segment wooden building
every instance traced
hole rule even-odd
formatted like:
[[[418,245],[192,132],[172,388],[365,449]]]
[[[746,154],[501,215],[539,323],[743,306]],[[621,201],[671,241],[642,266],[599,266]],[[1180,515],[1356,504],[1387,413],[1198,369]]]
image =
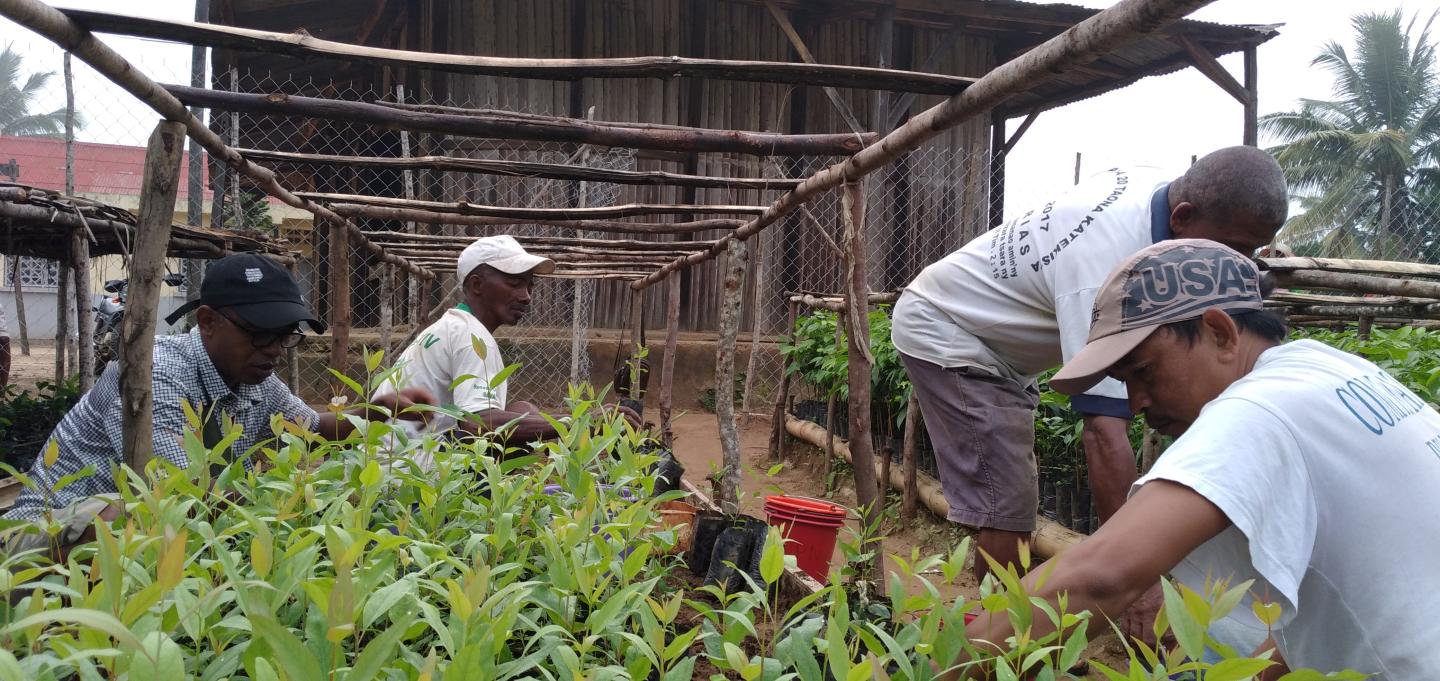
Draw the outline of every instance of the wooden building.
[[[977,77],[1097,12],[1086,8],[1002,0],[349,0],[210,0],[210,21],[373,46],[458,54],[561,58],[671,55],[763,61],[800,61],[803,48],[819,63],[874,66]],[[857,89],[690,78],[581,79],[566,81],[472,76],[294,58],[283,54],[216,51],[213,87],[225,89],[231,68],[241,74],[240,90],[395,100],[398,85],[408,91],[407,101],[620,121],[794,133],[843,133],[858,129],[883,132],[941,99],[940,95],[910,96]],[[1232,95],[1247,102],[1247,121],[1236,120],[1236,141],[1253,138],[1255,47],[1275,35],[1274,28],[1183,21],[1008,100],[990,121],[978,120],[943,134],[867,184],[871,226],[872,290],[900,287],[922,267],[989,227],[999,215],[1003,183],[1003,150],[1024,132],[1022,124],[1007,141],[1005,122],[1120,88],[1145,77],[1196,65]],[[786,290],[839,291],[839,262],[816,228],[800,216],[768,231],[760,244],[768,276],[749,277],[764,331],[778,330]],[[313,122],[265,117],[242,126],[236,146],[358,155],[400,156],[399,134],[343,124],[317,127]],[[717,153],[683,154],[636,151],[632,169],[755,177],[804,176],[834,158],[783,158]],[[523,195],[531,179],[467,175],[417,179],[418,199],[498,203]],[[289,187],[402,196],[399,173],[281,166]],[[529,160],[546,150],[573,154],[572,145],[416,135],[412,152]],[[720,270],[713,261],[683,273],[682,329],[714,330],[718,317]],[[636,186],[619,188],[622,202],[764,204],[775,197],[775,191]],[[619,283],[601,283],[592,326],[618,328],[626,326],[628,297]],[[1246,73],[1238,80],[1223,72],[1213,58],[1238,51],[1246,52]],[[838,200],[814,208],[819,221],[834,232]],[[647,302],[647,323],[663,324],[662,300]]]

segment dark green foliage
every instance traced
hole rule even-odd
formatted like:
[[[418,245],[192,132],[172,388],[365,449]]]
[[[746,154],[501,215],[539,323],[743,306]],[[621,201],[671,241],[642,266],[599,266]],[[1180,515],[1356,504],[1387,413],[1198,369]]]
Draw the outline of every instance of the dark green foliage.
[[[6,385],[0,399],[0,460],[17,470],[27,470],[54,428],[68,411],[78,402],[80,395],[77,375],[59,384],[42,381],[37,383],[37,395],[27,390],[16,393],[16,385]]]

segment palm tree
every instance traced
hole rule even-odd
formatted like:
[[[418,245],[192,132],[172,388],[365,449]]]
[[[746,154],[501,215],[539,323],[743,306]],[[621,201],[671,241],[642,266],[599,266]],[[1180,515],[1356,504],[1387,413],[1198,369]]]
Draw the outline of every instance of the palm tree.
[[[63,108],[47,113],[32,113],[31,109],[37,96],[55,74],[54,72],[35,72],[22,79],[23,57],[8,43],[0,54],[0,135],[25,136],[57,136],[64,133],[65,112]]]
[[[1279,237],[1304,254],[1385,258],[1435,256],[1436,228],[1424,225],[1440,216],[1440,191],[1435,190],[1440,174],[1440,84],[1430,30],[1438,11],[1415,32],[1418,16],[1404,24],[1400,10],[1387,13],[1362,13],[1351,18],[1357,41],[1353,58],[1338,42],[1328,43],[1311,63],[1335,74],[1334,100],[1301,99],[1299,110],[1263,116],[1260,126],[1282,142],[1270,149],[1284,170],[1303,212],[1289,220]]]

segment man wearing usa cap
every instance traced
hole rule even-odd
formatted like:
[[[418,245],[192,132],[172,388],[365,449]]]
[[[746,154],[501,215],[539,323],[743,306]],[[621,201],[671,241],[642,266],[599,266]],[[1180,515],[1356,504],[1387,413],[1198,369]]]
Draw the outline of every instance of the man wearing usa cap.
[[[173,324],[193,309],[199,324],[186,335],[156,337],[153,350],[153,456],[183,469],[191,463],[181,443],[188,426],[185,404],[205,415],[204,443],[213,447],[224,437],[220,424],[228,420],[240,426],[243,432],[229,450],[239,454],[272,437],[271,417],[278,414],[330,438],[343,438],[353,430],[351,422],[332,413],[317,414],[272,373],[282,352],[300,342],[303,326],[320,333],[325,328],[306,304],[290,272],[266,257],[241,253],[215,261],[207,269],[198,300],[180,307],[166,320]],[[118,489],[110,468],[122,457],[122,424],[118,362],[111,362],[88,394],[62,419],[47,442],[58,444],[58,455],[51,464],[38,456],[28,475],[35,485],[23,491],[5,519],[37,520],[49,514],[63,525],[61,544],[77,542],[96,516],[114,513],[108,507]],[[376,402],[387,411],[351,410],[356,417],[379,418],[398,413],[402,418],[420,418],[406,410],[416,402],[434,403],[422,390],[409,390]],[[31,534],[18,536],[7,545],[12,551],[47,546],[48,538]],[[96,472],[57,490],[58,481],[88,466]]]
[[[1351,669],[1393,681],[1440,678],[1440,629],[1434,625],[1440,558],[1440,515],[1434,507],[1440,484],[1440,414],[1386,372],[1362,359],[1308,339],[1286,343],[1284,323],[1262,309],[1259,275],[1252,261],[1214,242],[1181,239],[1143,249],[1114,272],[1097,295],[1088,343],[1050,382],[1059,391],[1075,395],[1107,376],[1126,382],[1130,406],[1160,432],[1179,438],[1132,487],[1130,500],[1093,535],[1055,560],[1047,578],[1034,594],[1049,597],[1066,591],[1071,611],[1086,609],[1115,617],[1167,572],[1202,593],[1206,579],[1253,582],[1251,597],[1280,607],[1269,641],[1287,666],[1331,672]],[[1009,622],[983,617],[966,632],[973,640],[1004,641]],[[1267,633],[1257,618],[1248,618],[1261,641]]]
[[[1230,147],[1204,156],[1179,178],[1140,168],[1111,168],[1063,195],[981,236],[927,268],[908,285],[894,308],[892,338],[916,391],[932,441],[951,521],[979,529],[978,545],[1002,564],[1018,562],[1020,542],[1028,542],[1036,521],[1038,486],[1033,448],[1037,377],[1075,354],[1084,343],[1094,294],[1115,264],[1149,244],[1173,238],[1207,237],[1249,252],[1270,241],[1286,217],[1287,197],[1283,173],[1268,153],[1249,147]],[[1103,522],[1118,508],[1136,474],[1123,386],[1108,380],[1071,399],[1084,421],[1083,442],[1096,509]],[[987,563],[977,560],[977,578],[985,575]]]
[[[509,424],[509,438],[516,443],[552,438],[557,433],[538,407],[528,402],[509,400],[506,379],[492,385],[506,366],[492,333],[499,327],[517,323],[528,310],[535,275],[552,273],[556,265],[552,260],[529,253],[509,234],[479,238],[464,249],[458,259],[456,275],[460,283],[463,302],[424,330],[399,358],[394,379],[379,389],[377,395],[392,395],[398,386],[419,386],[436,395],[441,405],[452,406],[473,417],[458,421],[447,414],[435,414],[426,425],[434,433],[456,429],[469,434],[495,430]]]

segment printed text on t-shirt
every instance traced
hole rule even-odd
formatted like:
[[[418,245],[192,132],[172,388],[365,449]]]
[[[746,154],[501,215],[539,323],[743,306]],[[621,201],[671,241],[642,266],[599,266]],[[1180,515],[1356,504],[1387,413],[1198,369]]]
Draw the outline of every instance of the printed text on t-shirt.
[[[1383,370],[1347,381],[1345,385],[1335,390],[1337,397],[1352,415],[1371,432],[1377,436],[1409,417],[1424,410],[1426,405],[1422,400]]]
[[[1056,201],[1045,203],[1038,216],[1034,210],[1028,211],[1016,219],[992,231],[990,257],[993,279],[1007,279],[1019,276],[1021,266],[1028,266],[1032,272],[1038,272],[1054,263],[1065,249],[1077,240],[1095,220],[1096,216],[1123,197],[1129,186],[1128,174],[1123,169],[1113,168],[1106,171],[1114,174],[1114,184],[1108,194],[1073,225],[1068,232],[1043,252],[1032,243],[1037,233],[1049,233],[1053,227],[1065,228],[1052,222]]]

